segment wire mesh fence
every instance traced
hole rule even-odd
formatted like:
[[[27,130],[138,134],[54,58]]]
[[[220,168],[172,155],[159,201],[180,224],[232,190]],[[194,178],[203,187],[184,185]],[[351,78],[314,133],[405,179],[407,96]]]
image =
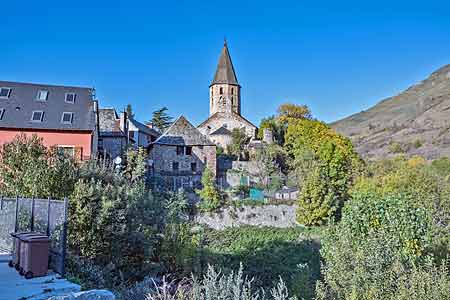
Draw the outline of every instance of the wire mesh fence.
[[[6,198],[0,197],[0,252],[7,253],[11,253],[13,246],[13,241],[10,235],[11,232],[37,232],[48,235],[51,239],[50,254],[50,268],[64,276],[65,270],[64,265],[66,250],[67,222],[67,199],[61,200],[26,198]]]

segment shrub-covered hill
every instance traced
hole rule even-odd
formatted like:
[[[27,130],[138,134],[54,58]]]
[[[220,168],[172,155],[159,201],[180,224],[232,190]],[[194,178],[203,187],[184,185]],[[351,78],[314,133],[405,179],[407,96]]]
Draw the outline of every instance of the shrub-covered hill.
[[[364,158],[378,158],[403,153],[423,156],[429,159],[433,159],[443,156],[450,156],[450,121],[449,117],[450,109],[450,65],[446,65],[418,84],[414,85],[398,95],[385,99],[369,109],[330,124],[335,129],[339,132],[350,137],[357,150]]]

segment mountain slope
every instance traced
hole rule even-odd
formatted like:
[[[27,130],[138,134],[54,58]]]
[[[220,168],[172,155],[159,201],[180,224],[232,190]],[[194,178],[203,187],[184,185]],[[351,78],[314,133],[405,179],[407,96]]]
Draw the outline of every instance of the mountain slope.
[[[351,138],[361,156],[371,159],[394,155],[400,153],[421,155],[429,159],[433,159],[443,156],[450,156],[450,65],[447,65],[432,74],[425,80],[413,86],[396,96],[385,99],[366,111],[355,114],[331,124],[330,125],[339,132]]]

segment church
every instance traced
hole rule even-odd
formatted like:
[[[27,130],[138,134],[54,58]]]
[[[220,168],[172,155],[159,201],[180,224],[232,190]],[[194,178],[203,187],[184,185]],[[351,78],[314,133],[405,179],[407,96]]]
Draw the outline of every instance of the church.
[[[249,137],[256,138],[257,127],[241,115],[241,87],[238,82],[227,45],[225,40],[219,59],[214,78],[209,87],[209,96],[210,114],[208,118],[198,126],[198,130],[217,145],[225,149],[231,142],[231,131],[235,128],[242,128]]]

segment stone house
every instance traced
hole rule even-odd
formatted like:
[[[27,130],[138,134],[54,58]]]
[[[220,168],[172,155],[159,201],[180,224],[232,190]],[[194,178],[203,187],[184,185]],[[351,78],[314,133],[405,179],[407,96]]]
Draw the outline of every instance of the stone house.
[[[99,110],[100,135],[99,142],[99,154],[103,157],[113,159],[122,155],[125,150],[129,147],[132,147],[136,149],[140,147],[148,148],[149,145],[158,138],[160,134],[155,130],[127,116],[126,112],[122,112],[119,116],[114,108],[104,108]]]
[[[235,128],[244,129],[247,135],[252,138],[256,138],[257,127],[241,115],[241,87],[238,82],[226,42],[225,42],[220,56],[216,72],[213,80],[209,87],[210,109],[210,115],[208,119],[201,123],[198,127],[201,133],[207,136],[218,145],[225,149],[231,142],[231,131]]]
[[[209,168],[216,175],[216,145],[191,124],[185,117],[181,116],[155,141],[149,146],[150,170],[150,176],[156,187],[162,189],[175,190],[179,188],[195,188],[200,187],[201,177],[205,168]]]
[[[299,193],[299,189],[297,188],[291,188],[284,186],[284,187],[276,191],[275,190],[274,197],[275,199],[280,200],[296,200],[298,197]]]

